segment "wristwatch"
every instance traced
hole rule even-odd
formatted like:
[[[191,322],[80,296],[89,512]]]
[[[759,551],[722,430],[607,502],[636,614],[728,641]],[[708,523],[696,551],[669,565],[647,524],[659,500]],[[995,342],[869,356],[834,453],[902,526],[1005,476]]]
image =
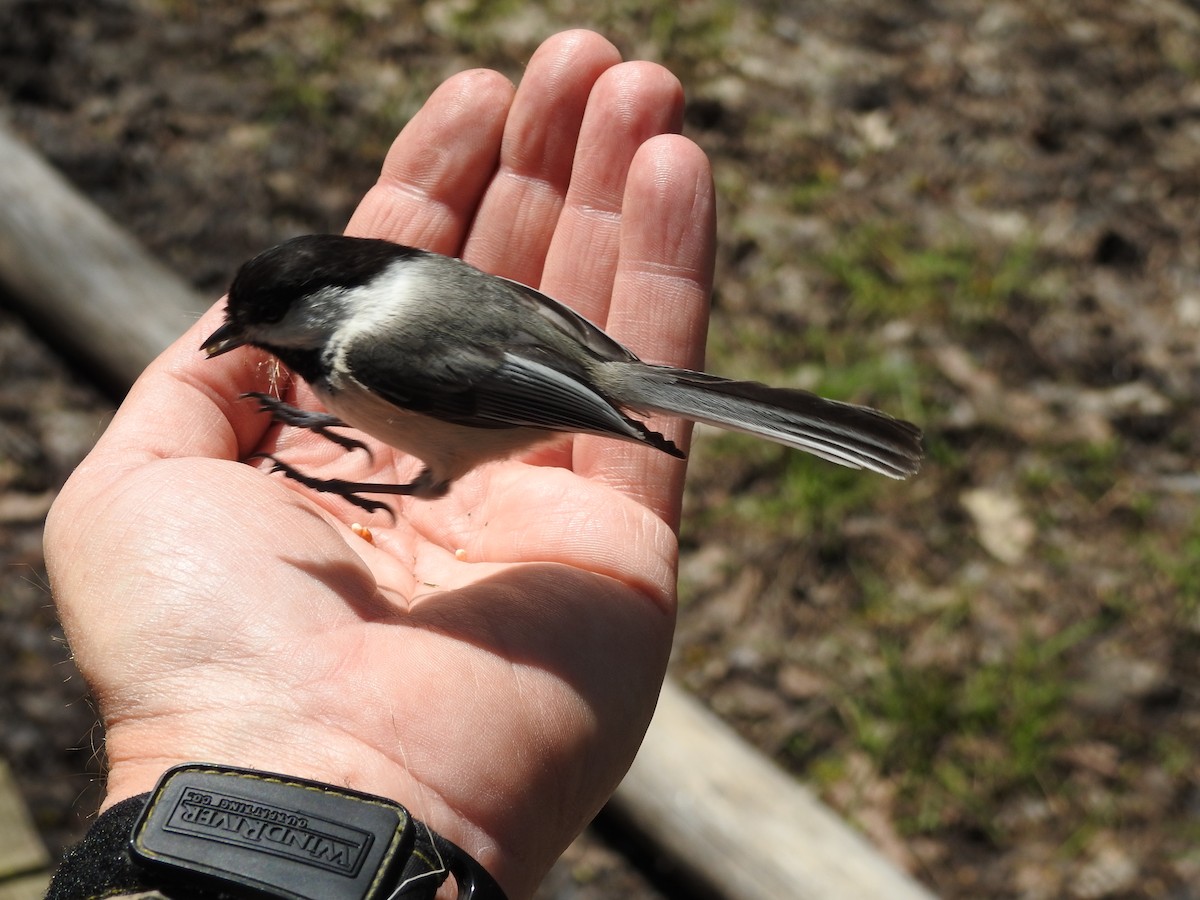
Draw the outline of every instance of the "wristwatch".
[[[152,793],[124,801],[101,815],[82,843],[68,852],[53,879],[46,900],[115,897],[153,890],[172,900],[220,900],[250,897],[292,900],[427,900],[451,875],[457,884],[459,900],[504,900],[504,893],[485,868],[459,848],[412,817],[404,806],[385,798],[293,777],[219,765],[189,763],[167,770]]]

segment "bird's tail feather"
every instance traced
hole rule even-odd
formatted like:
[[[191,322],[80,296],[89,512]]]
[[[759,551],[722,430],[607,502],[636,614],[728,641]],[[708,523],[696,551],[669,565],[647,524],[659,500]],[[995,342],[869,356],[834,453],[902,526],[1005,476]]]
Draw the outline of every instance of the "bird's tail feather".
[[[679,368],[627,365],[622,382],[621,398],[637,410],[681,416],[721,428],[747,433],[799,449],[846,467],[867,469],[894,478],[905,478],[918,472],[923,454],[920,430],[914,425],[868,407],[828,400],[806,391],[771,387],[757,382],[735,381]]]

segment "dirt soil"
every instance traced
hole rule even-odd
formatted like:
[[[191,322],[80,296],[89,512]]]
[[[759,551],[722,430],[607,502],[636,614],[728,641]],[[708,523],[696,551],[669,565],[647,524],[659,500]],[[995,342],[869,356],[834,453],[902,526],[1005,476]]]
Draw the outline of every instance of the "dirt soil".
[[[921,0],[545,3],[271,0],[0,0],[0,115],[116,220],[214,300],[244,257],[295,232],[340,230],[395,133],[442,77],[466,67],[492,65],[514,78],[540,39],[571,24],[606,32],[628,56],[661,60],[681,76],[691,102],[686,131],[712,155],[722,205],[711,361],[724,372],[829,391],[918,420],[928,433],[927,470],[905,486],[808,463],[777,449],[702,433],[695,454],[684,530],[683,601],[673,674],[762,750],[813,787],[895,861],[944,897],[1200,898],[1200,480],[1195,467],[1200,420],[1200,4],[1186,0]],[[0,320],[0,751],[15,771],[44,838],[55,853],[82,833],[99,797],[102,738],[53,616],[40,551],[41,521],[54,492],[102,429],[114,406],[4,305]],[[688,896],[653,858],[629,865],[620,839],[590,834],[575,845],[542,889],[543,898]]]

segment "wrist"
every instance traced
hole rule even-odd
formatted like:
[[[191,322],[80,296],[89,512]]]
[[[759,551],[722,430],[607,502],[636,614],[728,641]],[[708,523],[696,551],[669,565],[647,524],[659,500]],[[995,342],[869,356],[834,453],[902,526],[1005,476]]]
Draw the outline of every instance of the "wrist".
[[[234,702],[228,698],[206,704],[204,692],[198,690],[189,699],[190,709],[177,712],[142,701],[143,715],[132,714],[133,703],[102,703],[109,771],[104,806],[152,789],[167,768],[189,762],[202,761],[282,773],[402,800],[413,780],[399,764],[342,729],[323,727],[314,715],[292,715],[282,704]],[[281,691],[264,687],[257,691],[259,696],[279,696]],[[253,686],[244,687],[245,694],[254,695]],[[209,699],[221,689],[208,689]]]
[[[417,781],[405,768],[356,740],[332,730],[322,731],[311,725],[289,727],[260,721],[252,725],[239,718],[235,724],[193,715],[183,727],[163,721],[128,721],[108,728],[106,740],[109,762],[102,812],[123,801],[150,792],[169,769],[196,761],[278,774],[378,796],[405,805],[418,818],[492,868],[500,864],[499,844],[487,831],[456,812],[436,792]]]

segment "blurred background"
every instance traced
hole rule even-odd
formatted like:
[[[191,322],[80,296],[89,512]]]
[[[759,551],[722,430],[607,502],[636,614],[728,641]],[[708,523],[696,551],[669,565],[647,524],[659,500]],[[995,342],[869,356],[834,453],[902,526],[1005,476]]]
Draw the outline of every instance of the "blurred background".
[[[694,452],[683,526],[682,605],[672,675],[762,752],[813,789],[902,868],[942,897],[1200,897],[1200,477],[1196,472],[1200,351],[1200,4],[1190,0],[920,0],[611,0],[386,2],[382,0],[0,0],[0,117],[155,255],[215,301],[242,260],[294,233],[341,230],[396,133],[442,78],[467,67],[492,66],[515,80],[541,39],[574,25],[601,30],[629,57],[661,61],[679,76],[690,100],[685,132],[711,155],[719,196],[719,246],[709,368],[886,408],[925,427],[929,459],[919,479],[901,484],[842,470],[763,443],[701,429]],[[52,855],[83,834],[98,799],[103,737],[54,618],[41,556],[41,520],[54,492],[99,434],[118,401],[18,317],[0,292],[0,750]],[[603,830],[577,842],[543,888],[543,898],[682,897],[665,867]]]

